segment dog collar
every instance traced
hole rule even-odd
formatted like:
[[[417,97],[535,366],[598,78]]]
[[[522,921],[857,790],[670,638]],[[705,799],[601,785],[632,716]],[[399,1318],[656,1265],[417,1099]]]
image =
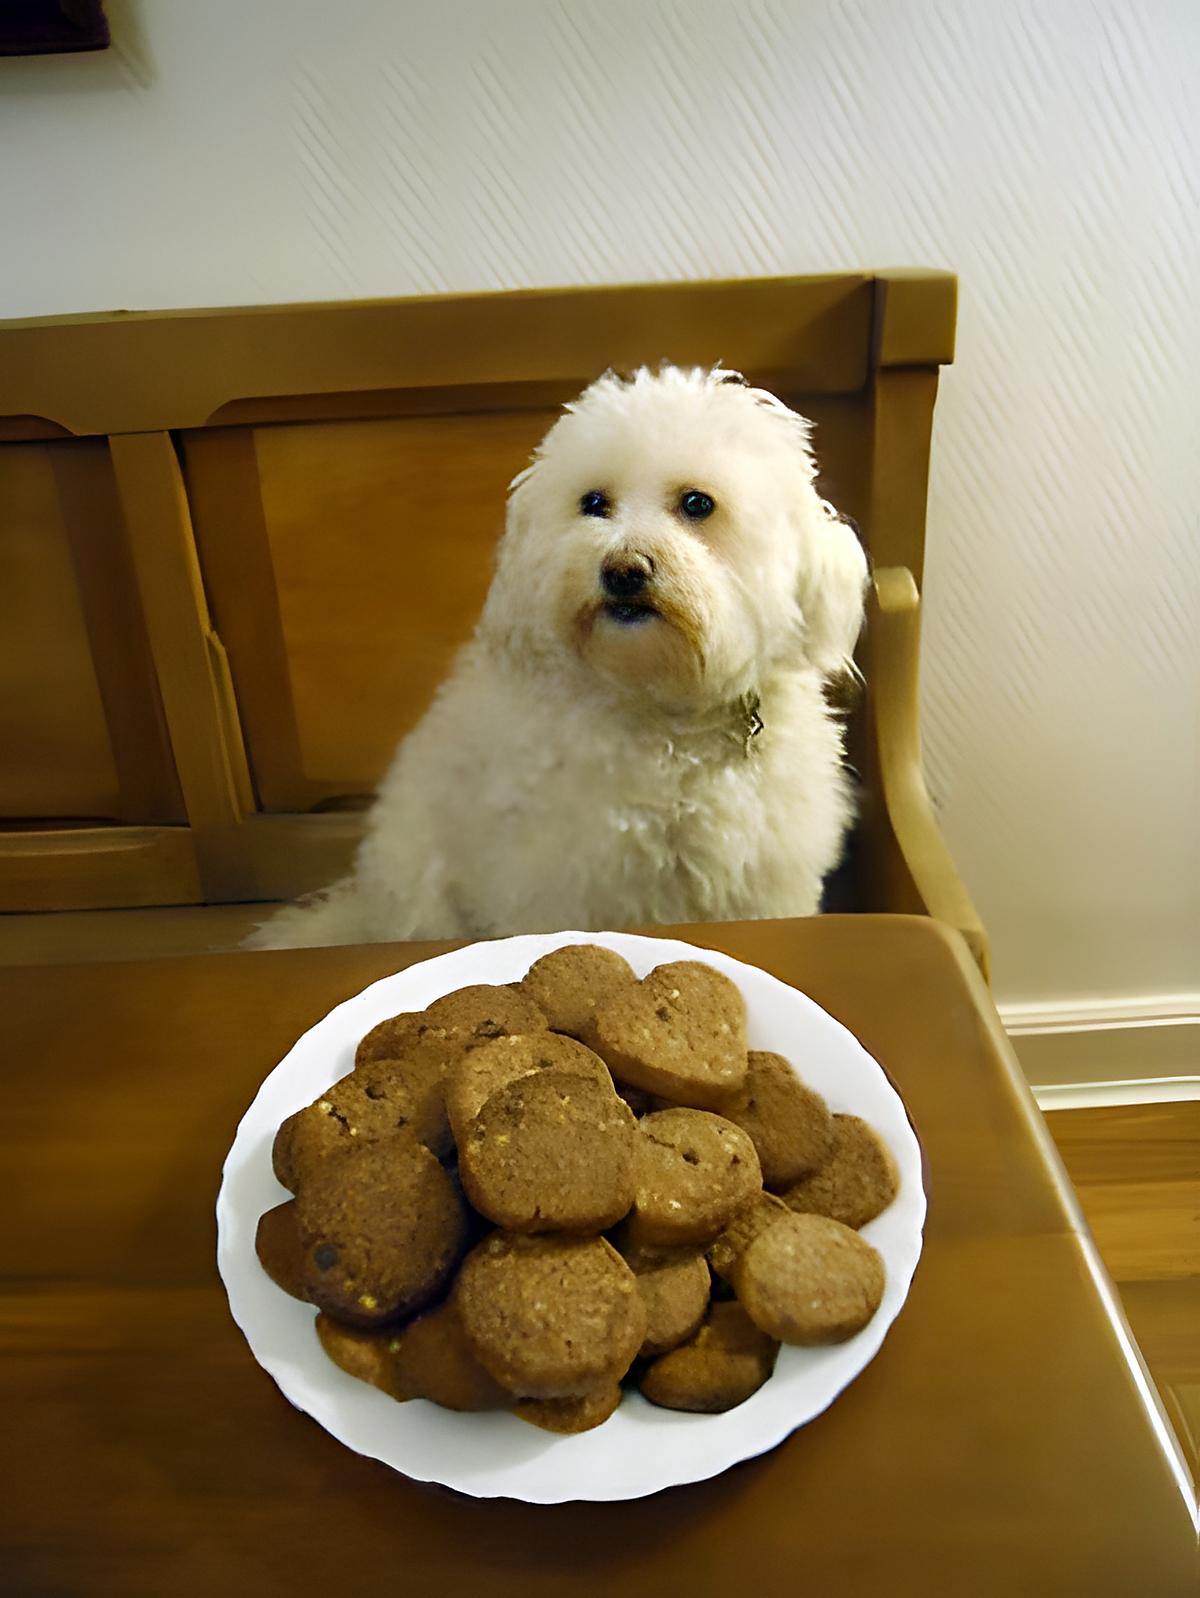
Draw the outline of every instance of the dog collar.
[[[742,743],[745,759],[751,757],[753,741],[764,730],[764,723],[760,714],[760,697],[757,693],[747,692],[736,702],[735,715],[737,719],[736,731],[733,735]]]

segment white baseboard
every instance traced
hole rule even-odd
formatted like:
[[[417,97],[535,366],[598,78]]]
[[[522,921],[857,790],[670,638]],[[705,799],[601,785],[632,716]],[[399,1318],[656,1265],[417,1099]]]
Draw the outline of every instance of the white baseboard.
[[[1200,1077],[1176,1077],[1154,1079],[1136,1079],[1120,1082],[1090,1082],[1043,1084],[1032,1089],[1040,1109],[1048,1111],[1200,1100]]]
[[[1153,1102],[1200,1097],[1200,994],[1033,1005],[1000,1005],[1000,1015],[1027,1077],[1043,1108],[1085,1104]]]
[[[1139,996],[1120,996],[1099,1000],[1070,999],[1036,1003],[1009,1002],[998,1005],[1007,1030],[1014,1033],[1121,1029],[1133,1027],[1151,1027],[1200,1023],[1200,993],[1185,993]]]

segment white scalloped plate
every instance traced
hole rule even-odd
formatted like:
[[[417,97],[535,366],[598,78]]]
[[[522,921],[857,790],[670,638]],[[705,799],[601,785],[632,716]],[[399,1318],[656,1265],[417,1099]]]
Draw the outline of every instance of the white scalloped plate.
[[[233,1315],[257,1360],[289,1399],[346,1446],[410,1476],[481,1497],[503,1496],[538,1503],[636,1498],[675,1485],[702,1480],[769,1449],[824,1410],[873,1358],[906,1297],[921,1251],[925,1204],[919,1147],[902,1102],[879,1066],[844,1027],[797,990],[726,955],[675,941],[622,934],[561,933],[474,944],[381,979],[334,1009],[300,1038],[266,1080],[243,1118],[225,1164],[217,1206],[218,1264]],[[284,1294],[261,1270],[254,1247],[259,1215],[289,1197],[272,1173],[271,1147],[278,1124],[350,1070],[357,1042],[376,1022],[401,1011],[419,1010],[443,994],[468,984],[516,981],[536,958],[562,944],[586,941],[605,945],[622,953],[640,976],[664,961],[699,957],[728,975],[741,989],[748,1007],[750,1047],[783,1053],[836,1110],[858,1113],[886,1139],[900,1170],[900,1192],[893,1205],[862,1231],[885,1260],[886,1288],[880,1309],[862,1333],[837,1347],[782,1348],[774,1375],[750,1400],[723,1415],[703,1416],[658,1409],[631,1392],[611,1419],[587,1434],[565,1437],[548,1434],[504,1413],[460,1414],[420,1401],[399,1404],[341,1371],[323,1354],[313,1330],[314,1310]]]

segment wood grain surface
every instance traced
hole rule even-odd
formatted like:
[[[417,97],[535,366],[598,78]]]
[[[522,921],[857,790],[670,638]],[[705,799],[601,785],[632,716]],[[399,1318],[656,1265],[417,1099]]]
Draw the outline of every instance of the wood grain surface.
[[[964,943],[932,922],[902,917],[835,918],[681,930],[796,983],[854,1030],[902,1092],[926,1153],[929,1212],[925,1250],[907,1303],[875,1361],[826,1413],[771,1452],[709,1482],[625,1504],[538,1507],[472,1500],[415,1484],[344,1449],[281,1398],[231,1323],[215,1268],[213,1206],[225,1152],[256,1087],[301,1031],[366,982],[433,952],[429,946],[383,946],[0,971],[9,1111],[0,1123],[3,1190],[17,1199],[0,1248],[0,1376],[9,1468],[0,1504],[0,1590],[23,1594],[309,1594],[347,1587],[410,1593],[696,1595],[834,1588],[847,1593],[1077,1594],[1181,1598],[1195,1589],[1196,1534],[1160,1417],[1130,1361],[1069,1187]]]
[[[1053,1112],[1046,1117],[1106,1266],[1118,1286],[1124,1308],[1186,1453],[1194,1476],[1200,1475],[1200,1101],[1171,1102]]]

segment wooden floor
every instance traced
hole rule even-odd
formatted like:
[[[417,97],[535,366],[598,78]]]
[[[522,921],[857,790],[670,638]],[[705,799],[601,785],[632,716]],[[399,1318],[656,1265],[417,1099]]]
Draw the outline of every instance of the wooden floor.
[[[1200,1101],[1056,1111],[1046,1118],[1078,1195],[1101,1255],[1118,1288],[1129,1321],[1189,1459],[1194,1479],[1200,1480]]]
[[[1196,1475],[1200,1477],[1200,1101],[1122,1107],[1057,1111],[1046,1116],[1107,1267],[1117,1285],[1129,1320]],[[234,948],[270,907],[249,906],[45,915],[0,915],[0,965],[146,958]]]

